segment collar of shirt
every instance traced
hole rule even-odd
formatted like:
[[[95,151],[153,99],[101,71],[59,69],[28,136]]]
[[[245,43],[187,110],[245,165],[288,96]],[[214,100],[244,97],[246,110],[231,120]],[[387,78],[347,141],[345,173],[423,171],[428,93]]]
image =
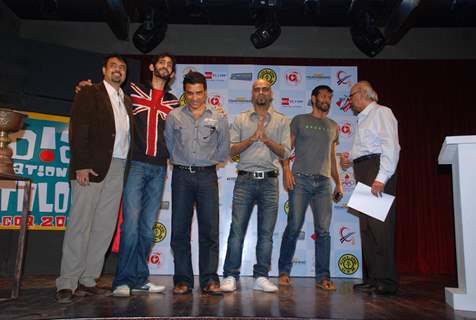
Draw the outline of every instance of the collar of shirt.
[[[214,107],[210,107],[212,106],[206,104],[205,107],[205,109],[202,115],[202,116],[206,113],[212,114],[214,109]],[[192,116],[192,111],[190,110],[190,106],[187,104],[182,110],[182,112],[184,112],[191,116]]]
[[[251,120],[255,120],[258,114],[254,108],[252,108],[247,111],[248,115]],[[267,120],[271,119],[272,116],[275,112],[274,108],[271,106],[270,106],[267,111]]]
[[[374,101],[372,102],[366,106],[366,108],[359,113],[357,117],[359,119],[357,120],[361,120],[366,117],[367,117],[368,114],[377,107],[377,103]]]
[[[124,93],[122,89],[119,86],[119,90],[117,90],[110,84],[107,81],[103,80],[103,82],[110,98],[113,99],[113,98],[116,99],[118,94],[121,100],[122,102],[124,98]]]

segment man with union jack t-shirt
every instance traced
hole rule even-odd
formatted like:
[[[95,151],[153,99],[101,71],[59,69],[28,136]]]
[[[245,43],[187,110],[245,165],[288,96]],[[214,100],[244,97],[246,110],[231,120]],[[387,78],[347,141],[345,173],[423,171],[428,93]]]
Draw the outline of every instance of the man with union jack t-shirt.
[[[164,286],[149,282],[148,258],[152,244],[153,236],[153,226],[156,221],[161,202],[166,174],[168,154],[164,137],[165,120],[169,112],[174,108],[179,106],[179,101],[172,93],[168,92],[170,81],[174,78],[176,66],[175,58],[165,53],[154,56],[149,66],[152,76],[151,82],[146,85],[140,85],[130,82],[128,93],[132,101],[134,120],[134,136],[131,146],[131,159],[126,182],[123,193],[123,221],[121,227],[119,256],[116,274],[112,283],[114,296],[128,296],[133,292],[158,293],[165,290]],[[80,82],[76,88],[77,92],[84,86],[93,85],[89,80]]]
[[[175,75],[176,60],[168,54],[159,54],[153,58],[152,63],[148,66],[153,76],[150,85],[142,86],[132,83],[130,85],[130,96],[132,101],[135,124],[135,133],[132,148],[131,162],[123,195],[123,220],[121,228],[119,256],[117,268],[113,283],[113,296],[129,296],[131,292],[144,292],[155,293],[165,291],[164,286],[154,284],[149,282],[148,258],[152,244],[153,236],[153,226],[156,221],[160,207],[166,174],[168,154],[163,134],[166,116],[171,110],[179,105],[177,98],[168,91],[168,85]]]

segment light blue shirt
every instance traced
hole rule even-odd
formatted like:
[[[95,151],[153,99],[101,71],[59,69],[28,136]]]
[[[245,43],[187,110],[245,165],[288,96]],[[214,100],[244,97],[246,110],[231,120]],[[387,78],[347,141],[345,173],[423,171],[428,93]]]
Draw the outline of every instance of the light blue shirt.
[[[174,109],[168,114],[165,127],[165,138],[170,157],[171,164],[187,166],[209,166],[228,160],[230,144],[229,127],[226,117],[222,114],[217,112],[213,107],[207,106],[201,117],[198,120],[193,117],[188,105]]]
[[[281,159],[273,152],[262,141],[256,141],[252,144],[240,154],[240,159],[237,166],[237,170],[250,171],[275,171],[280,169],[279,160],[283,160],[289,157],[291,152],[290,123],[288,118],[282,114],[277,112],[270,106],[267,113],[267,118],[265,124],[265,132],[267,136],[275,142],[282,145],[284,149],[284,157]],[[239,113],[235,118],[230,130],[231,143],[238,143],[252,136],[256,131],[258,123],[258,115],[253,108],[246,111]]]

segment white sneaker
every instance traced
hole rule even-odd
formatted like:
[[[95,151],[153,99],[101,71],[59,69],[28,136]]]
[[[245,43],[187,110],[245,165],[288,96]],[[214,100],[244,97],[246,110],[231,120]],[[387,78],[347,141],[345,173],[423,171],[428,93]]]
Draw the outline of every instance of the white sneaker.
[[[256,290],[267,292],[274,292],[278,291],[278,287],[271,282],[268,278],[264,277],[258,277],[255,281],[253,289]]]
[[[226,292],[232,292],[236,290],[236,279],[232,276],[227,276],[229,277],[224,278],[222,282],[220,287],[221,291]]]
[[[120,285],[113,290],[112,295],[118,297],[126,297],[130,296],[130,289],[128,285]]]
[[[160,293],[164,291],[165,291],[165,286],[154,284],[150,282],[149,282],[140,287],[131,289],[132,293]]]

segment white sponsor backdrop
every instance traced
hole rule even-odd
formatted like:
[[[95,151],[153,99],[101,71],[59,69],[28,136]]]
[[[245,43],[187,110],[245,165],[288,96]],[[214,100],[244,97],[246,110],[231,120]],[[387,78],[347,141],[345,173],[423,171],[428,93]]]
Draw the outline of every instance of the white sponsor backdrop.
[[[268,66],[262,65],[177,65],[176,80],[172,87],[172,92],[178,97],[182,97],[182,77],[190,70],[198,71],[206,75],[208,87],[208,103],[214,105],[221,104],[224,108],[231,124],[236,114],[251,107],[250,99],[252,82],[258,78],[265,78],[273,84],[273,108],[291,118],[298,114],[311,112],[310,96],[313,88],[321,84],[329,85],[334,91],[334,95],[330,115],[340,126],[340,143],[337,148],[338,153],[350,150],[352,142],[356,120],[351,111],[348,97],[351,85],[357,81],[357,67]],[[356,217],[348,213],[344,206],[355,184],[352,171],[340,172],[345,194],[340,203],[334,204],[331,228],[331,258],[330,269],[332,277],[341,277],[362,278],[361,242],[358,221]],[[170,187],[171,167],[169,169],[163,201],[156,230],[156,243],[152,250],[149,263],[151,274],[173,274],[173,257],[170,247],[171,225],[171,192]],[[220,196],[220,249],[218,274],[222,275],[231,218],[232,193],[236,176],[236,162],[230,162],[218,171]],[[292,276],[315,276],[314,236],[312,213],[308,207],[305,223],[297,244],[292,272]],[[278,275],[278,262],[281,239],[286,225],[288,195],[283,189],[280,176],[280,193],[278,217],[273,238],[273,251],[270,275],[274,276]],[[255,261],[255,247],[257,238],[256,207],[250,222],[245,240],[241,275],[252,275],[252,268]],[[198,244],[196,219],[194,218],[192,230],[192,258],[195,274],[198,274]]]

